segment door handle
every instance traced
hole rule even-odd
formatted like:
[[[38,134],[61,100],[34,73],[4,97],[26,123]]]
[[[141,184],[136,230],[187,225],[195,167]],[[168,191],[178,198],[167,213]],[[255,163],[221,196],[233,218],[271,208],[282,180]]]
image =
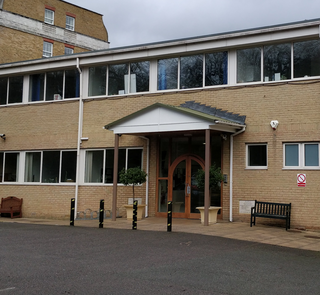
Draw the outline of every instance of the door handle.
[[[188,182],[187,187],[187,191],[186,189],[187,193],[187,196],[189,196],[191,192],[191,188]]]

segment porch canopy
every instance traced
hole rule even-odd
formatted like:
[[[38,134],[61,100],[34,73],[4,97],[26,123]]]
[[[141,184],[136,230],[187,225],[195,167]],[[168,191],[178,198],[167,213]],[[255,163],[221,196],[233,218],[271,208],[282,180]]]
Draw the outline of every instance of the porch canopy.
[[[226,111],[192,101],[188,101],[178,106],[169,105],[160,103],[156,103],[106,125],[105,129],[113,131],[115,136],[113,192],[113,199],[112,210],[116,213],[117,201],[117,182],[118,160],[119,136],[124,134],[129,135],[145,135],[166,132],[189,132],[203,130],[205,133],[205,142],[206,146],[205,151],[205,216],[204,224],[208,226],[208,217],[210,204],[209,187],[210,151],[210,131],[213,130],[233,134],[245,128],[245,121],[246,117]],[[111,219],[116,220],[115,214],[113,214]]]

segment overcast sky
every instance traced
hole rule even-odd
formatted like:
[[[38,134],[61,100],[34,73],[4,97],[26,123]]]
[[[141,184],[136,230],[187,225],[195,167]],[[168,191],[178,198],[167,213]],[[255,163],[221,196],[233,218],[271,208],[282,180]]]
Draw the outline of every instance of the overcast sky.
[[[218,0],[125,0],[68,0],[66,1],[102,14],[104,22],[109,34],[110,47],[117,47],[177,39],[232,31],[286,23],[320,18],[320,0]]]

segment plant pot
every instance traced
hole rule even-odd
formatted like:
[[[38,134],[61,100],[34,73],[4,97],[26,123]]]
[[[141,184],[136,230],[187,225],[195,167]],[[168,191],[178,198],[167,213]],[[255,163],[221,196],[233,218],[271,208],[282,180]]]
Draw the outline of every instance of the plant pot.
[[[217,221],[217,215],[218,211],[223,207],[210,206],[209,209],[209,218],[208,223],[211,224],[215,224]],[[195,207],[200,211],[201,215],[201,224],[204,224],[204,214],[205,208],[203,207]]]
[[[137,220],[140,220],[144,218],[145,216],[145,209],[146,205],[138,205],[137,208]],[[132,222],[133,216],[133,205],[124,205],[124,206],[126,209],[127,216],[127,220],[131,220]]]

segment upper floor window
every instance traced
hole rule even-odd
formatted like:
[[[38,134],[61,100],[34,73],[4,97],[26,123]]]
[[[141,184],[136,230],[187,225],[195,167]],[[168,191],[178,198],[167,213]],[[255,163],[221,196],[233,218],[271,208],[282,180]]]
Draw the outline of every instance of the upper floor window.
[[[237,51],[237,82],[239,83],[252,82],[261,81],[261,50],[260,46],[255,48],[243,49]]]
[[[12,77],[0,78],[0,105],[3,105],[15,103],[21,103],[22,101],[23,87],[23,76],[16,76]]]
[[[70,98],[75,98],[79,97],[80,91],[80,77],[79,72],[75,69],[72,69],[64,71],[54,71],[45,73],[35,74],[30,76],[29,93],[29,101],[41,101],[45,100],[48,101],[65,99]]]
[[[53,25],[54,23],[54,10],[53,10],[46,8],[45,9],[45,16],[44,21],[45,23]]]
[[[247,147],[247,163],[246,167],[248,168],[255,169],[267,169],[267,144],[247,144],[246,149]]]
[[[284,168],[320,168],[319,159],[319,143],[285,143],[284,146]]]
[[[67,47],[65,45],[65,55],[73,54],[74,52],[73,48]]]
[[[74,31],[75,27],[75,18],[71,16],[67,15],[66,16],[66,29],[69,30]]]
[[[45,41],[43,43],[43,57],[52,57],[53,53],[53,43]]]

